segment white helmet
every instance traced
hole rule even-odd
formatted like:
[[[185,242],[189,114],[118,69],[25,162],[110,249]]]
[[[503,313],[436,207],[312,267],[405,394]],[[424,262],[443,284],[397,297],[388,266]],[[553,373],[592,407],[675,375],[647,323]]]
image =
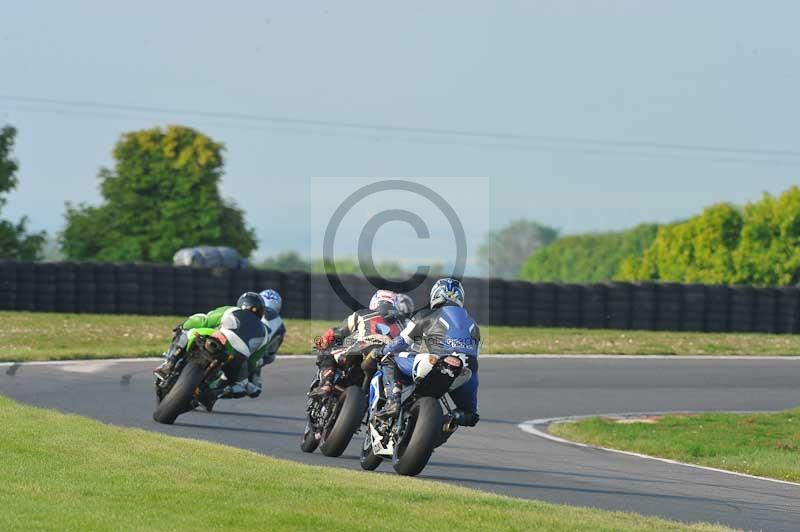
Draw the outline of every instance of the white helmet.
[[[265,308],[264,314],[267,320],[271,320],[277,318],[280,314],[282,307],[282,299],[279,293],[272,289],[266,289],[259,293],[264,302]]]
[[[387,303],[394,307],[396,306],[397,302],[396,295],[394,292],[387,290],[378,290],[372,297],[369,306],[369,310],[377,310],[381,303]]]
[[[444,278],[437,281],[433,286],[430,293],[430,306],[432,310],[447,302],[451,302],[463,307],[465,295],[464,289],[460,281],[452,278]]]
[[[415,308],[414,301],[408,294],[399,293],[395,295],[397,300],[396,305],[397,309],[400,316],[407,318],[411,316],[414,312]]]

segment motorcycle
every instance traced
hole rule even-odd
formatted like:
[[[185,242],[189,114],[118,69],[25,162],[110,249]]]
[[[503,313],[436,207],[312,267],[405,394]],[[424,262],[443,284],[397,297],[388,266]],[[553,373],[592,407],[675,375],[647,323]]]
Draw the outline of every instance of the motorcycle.
[[[380,419],[375,414],[386,402],[383,374],[379,370],[372,379],[370,387],[370,413],[360,457],[361,468],[374,471],[385,459],[391,458],[394,469],[399,475],[412,476],[419,474],[427,464],[435,448],[445,443],[457,428],[456,415],[445,395],[465,383],[471,378],[472,372],[467,366],[467,354],[455,352],[449,355],[402,353],[395,356],[398,379],[401,374],[410,375],[412,382],[403,384],[399,414],[396,418]]]
[[[357,432],[365,417],[370,379],[377,369],[377,360],[369,354],[378,354],[383,347],[392,340],[387,336],[377,334],[368,336],[345,347],[335,349],[331,352],[337,364],[333,378],[333,391],[326,395],[312,395],[311,391],[320,385],[319,373],[310,385],[307,406],[307,421],[301,440],[301,450],[308,453],[314,452],[318,446],[323,455],[330,457],[338,457],[343,453],[353,436]]]
[[[193,410],[202,404],[210,413],[216,400],[220,398],[226,378],[225,374],[238,364],[246,364],[249,356],[262,345],[265,333],[263,325],[251,312],[236,309],[223,317],[222,326],[218,329],[195,329],[196,338],[188,349],[179,348],[175,354],[173,364],[168,374],[163,378],[157,375],[154,383],[157,406],[152,418],[158,423],[173,424],[179,415]],[[176,336],[186,334],[182,331],[177,331]]]

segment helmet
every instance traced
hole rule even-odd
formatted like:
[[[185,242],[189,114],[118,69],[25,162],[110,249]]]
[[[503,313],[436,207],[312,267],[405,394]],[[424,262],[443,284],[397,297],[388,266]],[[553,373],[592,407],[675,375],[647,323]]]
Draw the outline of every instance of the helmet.
[[[395,293],[391,291],[387,290],[378,290],[371,299],[369,306],[369,310],[377,310],[381,302],[385,302],[390,304],[392,306],[396,306],[397,301]]]
[[[262,298],[258,293],[252,292],[244,292],[239,298],[236,305],[238,308],[250,311],[260,318],[264,315],[265,304]]]
[[[272,320],[278,317],[281,311],[282,305],[282,299],[279,293],[272,289],[266,289],[259,293],[264,303],[265,309],[264,314],[267,320]]]
[[[433,310],[447,302],[451,302],[459,306],[463,306],[465,296],[464,289],[460,281],[452,278],[444,278],[435,282],[430,293],[430,306]]]
[[[397,320],[398,316],[398,310],[396,306],[397,301],[395,292],[387,290],[378,290],[373,296],[370,302],[369,307],[370,310],[378,312],[386,321],[393,322]]]
[[[396,306],[399,314],[403,317],[408,318],[414,313],[415,307],[413,299],[409,295],[400,293],[396,295]]]

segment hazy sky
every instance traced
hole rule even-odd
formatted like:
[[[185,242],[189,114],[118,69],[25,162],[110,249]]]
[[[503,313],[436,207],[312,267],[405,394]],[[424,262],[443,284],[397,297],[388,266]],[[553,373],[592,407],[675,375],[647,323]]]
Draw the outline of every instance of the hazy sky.
[[[572,232],[623,228],[644,221],[668,221],[698,212],[703,206],[720,200],[742,203],[800,182],[800,41],[797,37],[800,4],[793,2],[573,2],[560,0],[549,2],[187,2],[139,1],[7,2],[0,17],[0,122],[17,126],[21,184],[2,213],[4,217],[30,216],[34,229],[60,230],[65,201],[97,203],[97,169],[111,164],[110,151],[122,132],[176,122],[195,127],[227,145],[223,194],[235,198],[259,233],[261,255],[291,248],[318,257],[313,211],[321,201],[311,182],[314,177],[421,178],[446,197],[463,218],[489,220],[494,227],[523,216]],[[428,255],[414,246],[412,229],[398,228],[412,249],[385,248],[384,255]],[[490,185],[477,187],[435,177],[488,177]],[[426,202],[397,196],[380,200],[422,210]],[[478,223],[468,237],[473,250],[482,230]],[[339,188],[351,190],[356,180],[344,180]],[[388,225],[381,240],[392,239]]]

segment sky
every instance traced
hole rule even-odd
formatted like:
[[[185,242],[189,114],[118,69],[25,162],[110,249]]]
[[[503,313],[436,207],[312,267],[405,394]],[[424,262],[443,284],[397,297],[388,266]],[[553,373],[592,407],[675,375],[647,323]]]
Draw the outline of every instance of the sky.
[[[20,184],[1,213],[4,218],[30,217],[32,228],[55,233],[63,227],[64,202],[98,204],[97,170],[113,165],[111,150],[123,132],[174,123],[194,127],[226,145],[222,193],[239,203],[259,237],[258,257],[293,248],[307,256],[321,256],[321,214],[364,183],[399,177],[427,185],[445,198],[467,224],[470,260],[486,231],[522,217],[557,227],[564,233],[621,229],[646,221],[666,222],[689,216],[718,201],[745,203],[800,183],[800,105],[800,39],[795,38],[800,6],[797,2],[682,1],[372,2],[157,2],[113,3],[94,0],[8,2],[0,18],[0,123],[10,123],[19,130],[15,155],[20,164]],[[435,230],[424,245],[411,227],[394,221],[378,231],[377,258],[444,256],[452,252],[452,239],[432,214],[427,198],[388,193],[372,203],[419,212]],[[337,243],[342,254],[354,254],[360,222],[354,220]]]

